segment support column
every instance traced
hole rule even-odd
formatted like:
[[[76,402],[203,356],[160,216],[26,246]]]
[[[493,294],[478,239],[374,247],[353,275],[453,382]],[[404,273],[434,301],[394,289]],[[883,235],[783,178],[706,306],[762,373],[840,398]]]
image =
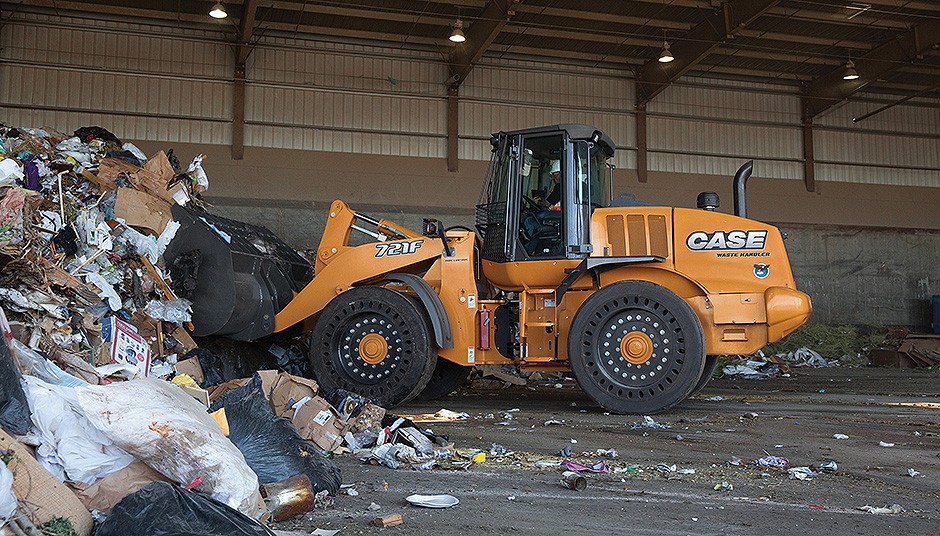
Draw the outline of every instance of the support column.
[[[233,160],[243,160],[244,150],[245,101],[245,65],[236,65],[234,74],[233,97],[232,134],[231,151]]]
[[[645,105],[637,105],[635,118],[636,122],[637,158],[637,175],[640,183],[646,183],[648,179],[647,142],[647,114]]]
[[[458,133],[459,135],[458,121],[459,89],[455,86],[448,87],[447,104],[447,167],[449,172],[458,172]]]
[[[815,166],[814,151],[813,128],[812,119],[803,120],[803,130],[804,172],[804,180],[807,192],[815,192]]]

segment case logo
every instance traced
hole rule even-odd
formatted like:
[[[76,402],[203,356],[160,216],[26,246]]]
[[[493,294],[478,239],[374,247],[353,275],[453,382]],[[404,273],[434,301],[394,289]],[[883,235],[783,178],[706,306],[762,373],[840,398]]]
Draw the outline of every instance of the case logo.
[[[764,249],[767,235],[767,230],[734,230],[732,231],[717,231],[710,233],[699,231],[691,233],[687,238],[686,243],[688,248],[693,251],[716,250],[731,250]]]

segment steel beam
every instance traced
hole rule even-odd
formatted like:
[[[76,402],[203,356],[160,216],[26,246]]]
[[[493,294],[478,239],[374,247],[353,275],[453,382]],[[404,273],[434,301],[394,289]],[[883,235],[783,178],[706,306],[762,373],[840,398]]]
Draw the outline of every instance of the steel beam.
[[[932,20],[910,28],[894,39],[884,43],[857,58],[852,58],[860,78],[853,80],[843,80],[844,67],[835,68],[827,74],[812,81],[805,87],[801,99],[802,117],[805,122],[843,101],[856,92],[906,64],[914,61],[936,47],[940,46],[940,20]]]
[[[780,0],[731,0],[721,5],[722,9],[713,11],[700,23],[690,30],[680,39],[675,39],[670,48],[676,60],[669,63],[660,63],[657,57],[652,58],[637,72],[637,106],[643,106],[686,72],[697,64],[722,43],[731,37],[738,31],[767,10],[777,4]]]
[[[484,8],[479,18],[475,19],[466,32],[466,41],[456,47],[450,58],[450,77],[447,84],[452,87],[459,87],[496,37],[514,14],[514,8],[522,0],[490,0]]]
[[[636,122],[637,156],[637,174],[639,183],[646,183],[648,180],[648,169],[647,150],[648,146],[647,123],[647,114],[645,105],[637,107],[635,118]]]
[[[447,165],[449,173],[458,171],[459,123],[459,88],[455,86],[448,87],[447,104]]]
[[[812,121],[804,121],[802,125],[804,160],[804,181],[807,192],[815,192],[815,167],[814,150],[813,127]]]
[[[241,160],[244,155],[245,99],[246,91],[246,63],[252,49],[250,43],[259,0],[244,0],[236,38],[234,75],[233,76],[233,94],[232,133],[231,152],[233,160]]]

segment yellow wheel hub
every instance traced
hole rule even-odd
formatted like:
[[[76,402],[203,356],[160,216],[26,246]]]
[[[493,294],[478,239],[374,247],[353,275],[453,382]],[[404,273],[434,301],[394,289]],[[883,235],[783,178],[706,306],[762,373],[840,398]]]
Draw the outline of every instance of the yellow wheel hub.
[[[358,347],[359,354],[362,360],[369,364],[375,365],[382,362],[388,354],[388,345],[384,337],[375,333],[368,333],[361,340]]]
[[[620,348],[623,358],[630,363],[638,365],[647,362],[653,354],[653,343],[650,337],[645,333],[638,331],[632,331],[624,336],[620,344]]]

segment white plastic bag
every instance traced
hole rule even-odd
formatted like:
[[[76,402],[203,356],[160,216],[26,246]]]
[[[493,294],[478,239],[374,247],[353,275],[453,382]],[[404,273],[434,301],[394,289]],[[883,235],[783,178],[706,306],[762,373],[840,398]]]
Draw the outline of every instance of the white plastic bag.
[[[13,516],[17,507],[17,500],[12,490],[13,480],[13,475],[4,463],[0,461],[0,528]]]
[[[75,389],[82,408],[93,426],[104,433],[116,444],[165,476],[183,486],[198,481],[193,490],[207,495],[255,519],[261,515],[258,477],[248,466],[243,456],[230,440],[223,435],[218,425],[206,412],[206,408],[175,385],[157,379],[144,378],[102,386],[89,386]]]
[[[199,153],[190,164],[187,171],[189,175],[194,177],[198,185],[202,187],[204,190],[208,190],[209,183],[208,178],[202,166],[202,161],[205,155]]]
[[[52,385],[34,377],[23,377],[24,388],[30,408],[32,422],[36,433],[40,438],[40,445],[36,452],[38,461],[61,481],[69,480],[90,485],[97,480],[121,469],[133,462],[134,458],[114,445],[105,435],[91,426],[79,405],[74,388]]]

